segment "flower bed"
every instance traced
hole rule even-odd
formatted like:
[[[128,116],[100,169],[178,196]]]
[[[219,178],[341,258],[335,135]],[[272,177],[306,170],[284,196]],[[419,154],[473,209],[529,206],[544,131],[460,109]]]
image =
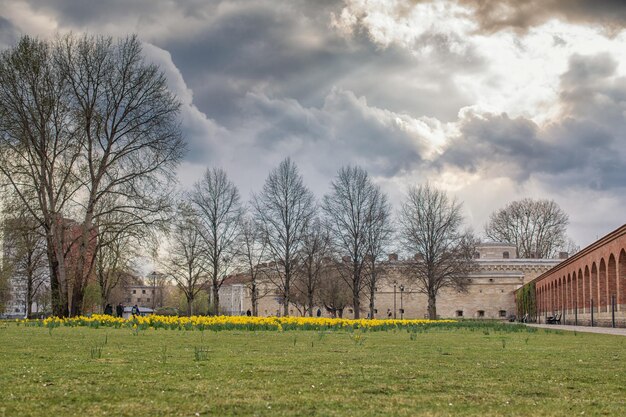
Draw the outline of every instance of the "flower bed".
[[[397,329],[405,329],[409,330],[434,326],[438,327],[457,322],[453,320],[387,320],[315,318],[305,317],[259,317],[237,316],[197,316],[185,317],[152,315],[143,317],[139,316],[126,319],[105,315],[96,314],[89,316],[81,316],[69,318],[50,317],[43,320],[22,320],[17,322],[24,325],[51,328],[63,326],[111,327],[118,328],[125,327],[144,330],[149,328],[158,329],[185,330],[247,330],[251,331],[262,330],[278,331],[297,330],[346,330],[350,331],[358,329],[369,331],[383,331]]]

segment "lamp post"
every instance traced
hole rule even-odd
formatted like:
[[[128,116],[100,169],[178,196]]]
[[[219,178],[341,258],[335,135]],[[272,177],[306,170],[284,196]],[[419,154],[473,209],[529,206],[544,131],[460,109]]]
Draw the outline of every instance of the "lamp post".
[[[395,281],[393,282],[394,292],[394,306],[393,315],[394,321],[396,318],[396,292],[397,282]]]
[[[403,307],[403,299],[404,285],[400,285],[401,303],[400,307],[401,319],[403,319],[404,310]]]

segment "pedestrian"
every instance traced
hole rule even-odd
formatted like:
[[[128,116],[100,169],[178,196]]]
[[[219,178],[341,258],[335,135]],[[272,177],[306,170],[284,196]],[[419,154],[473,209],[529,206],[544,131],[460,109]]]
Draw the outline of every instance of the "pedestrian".
[[[246,316],[250,317],[252,314],[250,309],[249,308],[246,312]]]
[[[388,309],[387,312],[387,316],[390,320],[392,317],[392,313],[390,309]]]
[[[139,308],[137,304],[136,304],[132,307],[131,312],[131,314],[134,316],[136,316],[140,314]]]
[[[111,317],[113,313],[111,304],[107,303],[104,310],[104,314],[107,315],[111,315]]]
[[[318,308],[316,314],[317,317],[321,317],[321,309]]]
[[[117,317],[121,318],[123,317],[124,307],[121,302],[116,306],[116,311]]]

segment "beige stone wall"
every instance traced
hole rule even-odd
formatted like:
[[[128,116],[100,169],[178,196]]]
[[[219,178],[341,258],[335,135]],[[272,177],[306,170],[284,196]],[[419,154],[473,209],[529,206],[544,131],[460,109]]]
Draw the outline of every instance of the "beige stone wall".
[[[492,319],[503,318],[515,313],[514,291],[526,282],[530,281],[557,264],[559,260],[513,259],[479,259],[479,272],[470,277],[471,281],[466,292],[460,292],[450,289],[442,290],[437,299],[437,311],[441,318],[456,318],[461,310],[464,318],[488,318]],[[425,318],[427,311],[427,297],[419,293],[417,287],[404,272],[401,261],[390,261],[382,264],[381,284],[376,294],[377,318],[386,318],[390,311],[393,317],[394,305],[394,293],[393,282],[396,281],[395,304],[396,318]],[[280,299],[271,288],[271,284],[266,281],[260,291],[267,294],[259,299],[259,316],[269,316],[282,314]],[[243,311],[252,309],[249,290],[244,290]],[[364,294],[362,301],[362,317],[367,317],[369,301]],[[290,310],[290,315],[302,315],[294,305]],[[315,307],[314,312],[320,308],[324,317],[331,316],[321,307]],[[344,312],[344,317],[352,317],[353,313],[350,309]],[[400,285],[404,285],[405,291],[401,294]],[[403,316],[400,311],[402,307],[405,311]]]

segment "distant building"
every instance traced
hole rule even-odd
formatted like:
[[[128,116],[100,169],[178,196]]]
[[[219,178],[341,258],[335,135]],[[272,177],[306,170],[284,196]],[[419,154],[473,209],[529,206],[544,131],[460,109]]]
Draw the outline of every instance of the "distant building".
[[[504,319],[515,313],[516,308],[514,291],[525,283],[534,279],[559,263],[562,259],[518,259],[515,246],[504,243],[484,243],[478,246],[475,256],[479,271],[468,276],[468,287],[466,292],[449,289],[441,290],[437,298],[437,313],[442,318],[477,318]],[[390,254],[387,261],[381,262],[380,285],[376,293],[376,318],[386,318],[389,313],[397,318],[423,318],[427,316],[427,297],[417,291],[415,284],[405,274],[406,261],[400,260],[396,254]],[[220,290],[220,300],[223,314],[244,314],[248,309],[252,309],[248,280],[244,274],[228,278]],[[258,282],[260,296],[258,306],[259,315],[263,316],[282,315],[282,299],[277,295],[274,285],[265,278]],[[367,317],[369,311],[367,298],[364,294],[361,306],[361,317]],[[315,306],[314,311],[320,310],[322,316],[330,316],[323,306]],[[345,317],[352,317],[353,313],[352,309],[348,308],[343,313]],[[294,305],[290,310],[290,315],[301,315]]]

